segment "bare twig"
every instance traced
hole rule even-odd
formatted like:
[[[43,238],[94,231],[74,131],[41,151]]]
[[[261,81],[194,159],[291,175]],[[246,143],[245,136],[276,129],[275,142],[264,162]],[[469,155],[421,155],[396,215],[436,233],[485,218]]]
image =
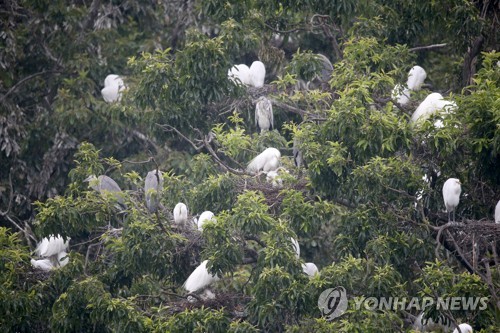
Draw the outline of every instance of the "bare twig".
[[[427,50],[433,49],[446,47],[447,45],[447,43],[443,43],[441,44],[434,44],[426,46],[421,46],[408,49],[410,50],[408,51],[413,52]]]
[[[7,96],[12,93],[24,83],[38,76],[43,75],[50,73],[62,73],[61,71],[49,70],[45,70],[47,71],[43,71],[32,74],[22,79],[11,87],[4,95],[0,97],[0,102],[4,101]]]

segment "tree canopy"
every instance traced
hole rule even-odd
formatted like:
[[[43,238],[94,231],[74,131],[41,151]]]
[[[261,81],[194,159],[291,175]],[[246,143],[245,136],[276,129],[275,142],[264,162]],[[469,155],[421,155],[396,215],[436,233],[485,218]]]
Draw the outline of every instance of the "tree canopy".
[[[356,307],[363,299],[389,297],[405,298],[472,297],[484,299],[485,308],[443,310],[433,305],[425,309],[425,318],[449,320],[451,329],[466,321],[478,332],[493,332],[500,323],[500,224],[494,221],[495,207],[500,199],[500,104],[499,1],[442,0],[438,1],[207,0],[163,1],[82,1],[8,0],[0,8],[0,266],[0,329],[12,332],[411,332],[422,309]],[[69,243],[67,264],[48,270],[33,267],[42,238],[59,235]],[[324,289],[344,287],[349,301],[346,312],[331,321],[322,316],[317,301]],[[228,70],[239,64],[249,65],[260,60],[266,67],[265,86],[255,88],[228,77]],[[264,171],[253,173],[245,168],[253,158],[271,146],[281,153],[276,179]],[[460,202],[455,210],[456,222],[450,221],[443,200],[442,186],[449,177],[461,182]],[[450,106],[413,123],[411,115],[430,93],[440,93]],[[182,284],[205,260],[209,276],[218,278],[206,290],[188,293]],[[255,106],[260,96],[268,97],[274,113],[274,129],[261,132],[254,119]],[[411,90],[408,103],[398,102],[411,69],[419,64],[428,74],[421,89]],[[118,100],[106,103],[101,93],[108,74],[120,75],[125,85]],[[149,170],[162,170],[162,190],[145,189],[144,182]],[[98,188],[91,175],[112,176],[122,191]],[[173,209],[179,201],[186,204],[189,216],[183,224],[175,223]],[[314,262],[320,273],[310,277],[302,271],[304,262]],[[205,210],[216,215],[199,230],[196,221]],[[157,210],[146,206],[146,195],[158,201]]]

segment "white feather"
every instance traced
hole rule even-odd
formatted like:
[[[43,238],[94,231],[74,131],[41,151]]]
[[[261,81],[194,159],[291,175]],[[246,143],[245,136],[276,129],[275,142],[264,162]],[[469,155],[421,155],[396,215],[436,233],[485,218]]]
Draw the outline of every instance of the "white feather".
[[[405,105],[409,102],[411,94],[411,90],[407,88],[404,88],[402,85],[398,84],[393,89],[391,95],[392,99],[394,99],[397,103],[401,105]]]
[[[317,267],[314,263],[308,262],[309,263],[302,264],[303,272],[309,276],[310,277],[314,277],[314,275],[319,274],[319,271]]]
[[[184,203],[179,202],[174,208],[173,214],[174,216],[174,222],[177,224],[184,224],[187,220],[188,216],[188,212],[187,207]]]
[[[273,113],[272,104],[270,100],[264,96],[261,96],[258,100],[256,104],[255,113],[255,121],[256,125],[260,128],[261,132],[267,131],[274,128],[274,118]]]
[[[264,86],[266,71],[264,64],[260,61],[254,61],[250,67],[250,73],[251,81],[253,86],[259,88]]]
[[[448,113],[456,108],[456,103],[452,101],[445,100],[441,94],[437,93],[430,93],[418,107],[412,115],[410,123],[414,123],[420,120],[425,120],[433,114],[439,111],[444,113]],[[437,124],[435,125],[438,127],[441,125]]]
[[[242,83],[240,84],[248,85],[252,85],[252,82],[250,69],[247,65],[243,64],[239,64],[232,67],[228,72],[228,78],[234,82],[238,84],[239,84],[238,80]]]
[[[121,100],[121,93],[126,87],[123,81],[119,76],[114,74],[111,74],[106,77],[104,84],[104,88],[101,91],[103,97],[106,102],[110,103]]]
[[[447,212],[451,212],[455,210],[459,203],[460,196],[461,190],[461,184],[459,180],[455,178],[450,178],[444,183],[442,193],[443,191],[443,197]]]
[[[217,275],[213,275],[208,272],[207,267],[208,260],[205,260],[194,270],[185,282],[183,286],[190,294],[203,289],[219,279]]]
[[[204,211],[200,216],[197,222],[198,230],[201,231],[203,230],[203,223],[204,225],[207,221],[214,220],[214,214],[210,211]]]
[[[63,267],[68,264],[69,260],[69,256],[68,255],[64,250],[57,255],[58,259],[59,266],[62,267]]]
[[[407,87],[411,90],[416,91],[420,90],[423,83],[426,78],[427,75],[425,71],[422,67],[418,66],[415,66],[409,71],[407,83]]]
[[[280,152],[275,148],[266,148],[262,153],[258,155],[248,164],[247,169],[248,173],[257,173],[261,171],[266,172],[276,170],[279,166],[279,160],[281,156]]]
[[[59,235],[56,236],[51,236],[47,238],[43,238],[42,240],[38,245],[35,251],[39,257],[49,257],[57,254],[66,250],[69,246],[69,237],[65,243],[64,239]]]
[[[40,269],[44,271],[49,271],[54,268],[54,267],[50,259],[43,259],[37,260],[31,259],[31,263],[34,268]]]
[[[473,329],[472,328],[469,324],[464,323],[459,325],[460,331],[462,333],[473,333]],[[453,332],[454,333],[459,333],[458,329],[456,327]]]
[[[494,218],[495,216],[495,221],[496,223],[500,223],[500,200],[499,200],[496,205],[495,209],[495,213]]]
[[[300,257],[300,246],[297,240],[295,240],[292,236],[291,239],[293,248],[296,253],[296,258],[299,259]]]

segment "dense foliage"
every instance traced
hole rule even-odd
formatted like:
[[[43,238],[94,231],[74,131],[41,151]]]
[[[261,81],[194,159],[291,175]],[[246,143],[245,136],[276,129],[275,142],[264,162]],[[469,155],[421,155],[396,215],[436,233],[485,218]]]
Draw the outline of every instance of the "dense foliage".
[[[367,297],[484,297],[486,309],[442,311],[432,306],[425,314],[435,319],[443,315],[456,323],[468,322],[476,331],[493,332],[500,322],[500,224],[493,223],[494,208],[500,198],[500,104],[499,1],[442,0],[438,1],[351,1],[291,0],[278,2],[256,0],[120,1],[79,1],[11,0],[0,6],[0,289],[0,331],[7,332],[410,332],[419,309],[372,309],[354,306]],[[70,240],[69,265],[46,272],[33,268],[30,263],[37,241],[56,233]],[[249,161],[269,146],[281,151],[282,183],[273,187],[264,174],[252,175],[244,170]],[[203,260],[221,279],[210,287],[216,298],[188,295],[182,283]],[[453,112],[434,115],[417,125],[409,123],[411,114],[430,92],[438,92],[458,105]],[[263,88],[247,87],[229,80],[226,73],[235,64],[249,64],[258,59],[266,65],[266,84]],[[342,316],[331,321],[321,317],[317,299],[324,289],[344,286],[350,305]],[[407,73],[416,64],[428,71],[423,90],[412,92],[410,104],[400,105],[390,96],[394,85],[406,83]],[[164,172],[159,211],[151,213],[145,205],[144,180],[148,171],[158,168]],[[446,178],[459,178],[463,188],[456,214],[458,223],[449,224],[441,190]],[[268,96],[274,107],[274,130],[261,133],[254,121],[255,103],[259,96]],[[112,176],[123,190],[123,200],[93,191],[85,180],[91,174]],[[127,86],[120,101],[106,104],[101,95],[104,79],[110,73],[121,75]],[[172,209],[180,201],[190,209],[187,225],[173,224]],[[208,209],[217,217],[199,232],[191,219]],[[333,64],[333,72],[325,80],[316,53],[324,54]],[[314,262],[321,271],[311,279],[301,271],[303,262]],[[301,151],[304,165],[294,165],[293,149]],[[298,259],[290,238],[298,239],[301,252]]]

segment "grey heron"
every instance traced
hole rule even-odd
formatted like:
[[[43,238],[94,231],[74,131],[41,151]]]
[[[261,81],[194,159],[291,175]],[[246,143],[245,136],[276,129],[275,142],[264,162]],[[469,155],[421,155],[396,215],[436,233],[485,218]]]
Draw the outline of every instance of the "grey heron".
[[[256,125],[260,128],[260,132],[268,131],[274,129],[274,120],[272,104],[270,100],[264,96],[260,96],[257,101],[255,111],[255,121]]]
[[[163,189],[163,176],[160,170],[153,170],[149,171],[145,179],[145,184],[144,188],[146,204],[148,210],[152,213],[157,210],[160,199],[161,193]]]

